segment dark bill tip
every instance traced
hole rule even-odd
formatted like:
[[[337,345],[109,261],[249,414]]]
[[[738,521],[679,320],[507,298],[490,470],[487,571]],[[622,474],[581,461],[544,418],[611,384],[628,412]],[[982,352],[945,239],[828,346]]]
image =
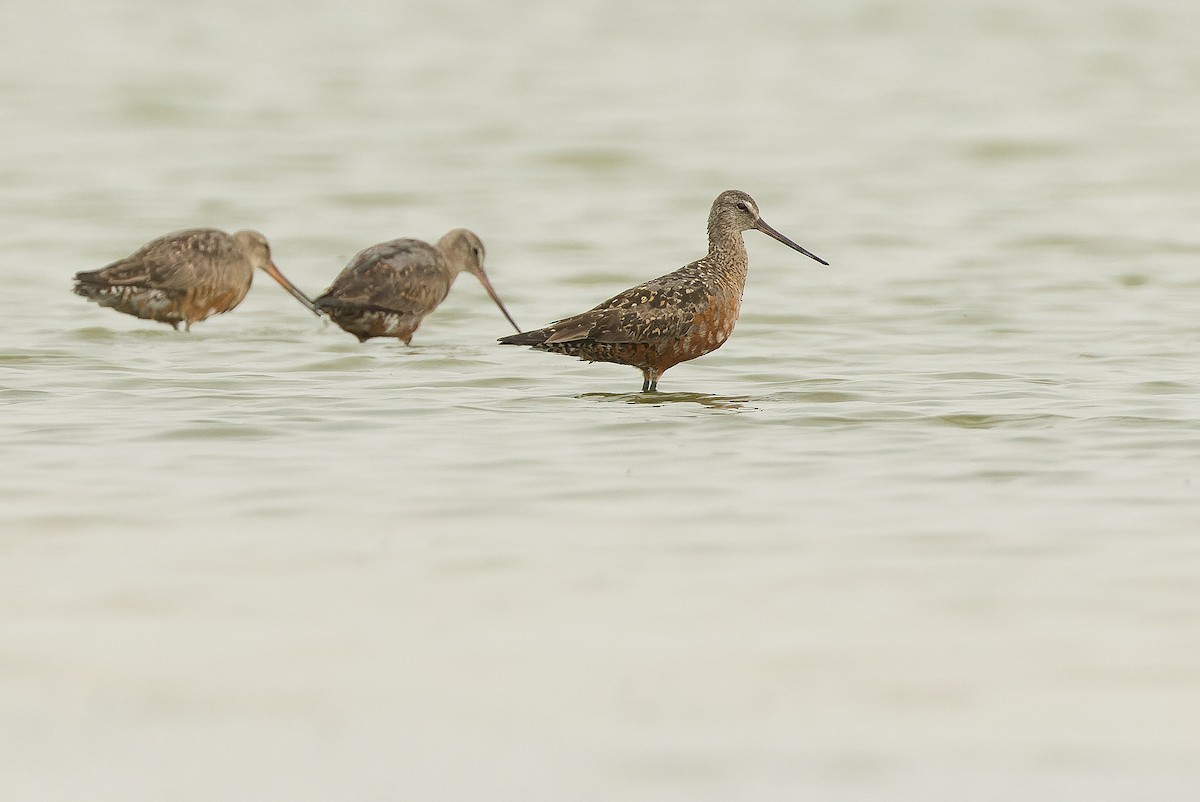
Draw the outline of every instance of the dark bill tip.
[[[769,225],[760,218],[755,224],[755,228],[793,249],[824,265],[829,266],[828,262],[809,251],[793,241]]]
[[[273,263],[270,263],[263,268],[275,281],[315,315],[321,317],[321,312],[317,308],[315,302],[311,299],[283,275]]]

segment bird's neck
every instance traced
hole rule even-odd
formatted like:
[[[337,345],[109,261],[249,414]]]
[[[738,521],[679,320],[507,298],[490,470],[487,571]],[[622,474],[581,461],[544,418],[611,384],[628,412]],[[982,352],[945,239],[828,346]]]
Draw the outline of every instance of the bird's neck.
[[[737,272],[744,276],[746,270],[747,256],[742,232],[731,228],[716,228],[709,235],[709,255],[713,264],[723,270]]]

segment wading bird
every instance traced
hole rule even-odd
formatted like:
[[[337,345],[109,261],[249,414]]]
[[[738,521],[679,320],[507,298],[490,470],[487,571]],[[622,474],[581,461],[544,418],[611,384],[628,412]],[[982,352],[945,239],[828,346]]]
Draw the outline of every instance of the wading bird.
[[[638,285],[607,300],[588,311],[555,322],[543,328],[500,338],[500,344],[523,345],[549,352],[573,356],[589,362],[607,362],[634,366],[643,372],[643,392],[657,391],[657,381],[668,368],[716,350],[729,338],[738,317],[747,274],[747,256],[742,233],[754,228],[820,263],[828,264],[762,221],[756,202],[745,192],[728,189],[714,200],[708,220],[708,255],[673,272]]]
[[[422,321],[444,301],[459,273],[465,271],[476,277],[510,323],[519,332],[520,328],[512,319],[484,271],[484,247],[477,235],[462,228],[449,231],[434,245],[416,239],[402,238],[371,246],[355,255],[330,286],[315,302],[316,309],[329,315],[336,324],[362,341],[375,337],[395,337],[408,344]]]
[[[272,260],[267,240],[259,232],[246,230],[230,234],[211,228],[197,228],[179,231],[154,239],[130,255],[101,269],[75,273],[74,293],[123,313],[168,324],[176,329],[183,322],[185,330],[210,316],[233,310],[249,292],[255,267],[265,271],[299,301],[315,313],[314,303],[279,271]]]

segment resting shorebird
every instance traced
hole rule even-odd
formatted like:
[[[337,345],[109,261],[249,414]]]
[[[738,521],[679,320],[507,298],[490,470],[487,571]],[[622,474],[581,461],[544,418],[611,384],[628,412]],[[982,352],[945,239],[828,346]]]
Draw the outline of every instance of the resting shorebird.
[[[330,316],[336,324],[362,341],[375,337],[395,337],[408,344],[422,321],[443,302],[460,272],[466,271],[474,275],[516,330],[521,330],[509,314],[484,271],[484,247],[477,235],[465,229],[454,229],[443,236],[435,246],[420,240],[405,238],[393,240],[369,247],[355,255],[330,286],[315,302],[316,308]]]
[[[255,267],[261,268],[310,310],[315,311],[313,301],[282,275],[271,259],[270,248],[264,236],[256,231],[239,231],[231,235],[217,229],[195,228],[180,231],[154,239],[127,257],[98,270],[78,272],[75,276],[74,293],[123,313],[168,324],[177,329],[181,321],[186,329],[210,316],[232,310],[243,300],[250,288]]]
[[[626,290],[588,311],[555,322],[543,328],[499,338],[501,344],[522,345],[586,360],[630,365],[643,371],[643,392],[657,391],[657,381],[668,368],[716,350],[728,339],[737,320],[746,279],[748,259],[741,233],[754,228],[823,264],[829,264],[763,222],[756,203],[746,192],[730,190],[721,193],[713,203],[708,220],[709,254],[673,272]]]

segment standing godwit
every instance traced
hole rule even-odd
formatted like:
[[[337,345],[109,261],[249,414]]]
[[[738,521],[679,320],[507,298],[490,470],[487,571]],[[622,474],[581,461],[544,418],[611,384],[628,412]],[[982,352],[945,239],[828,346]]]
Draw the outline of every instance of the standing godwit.
[[[467,229],[453,229],[439,239],[436,245],[409,238],[396,239],[368,247],[354,256],[329,287],[315,302],[316,309],[329,315],[336,324],[362,341],[375,337],[395,337],[408,344],[422,321],[443,302],[460,272],[467,271],[476,277],[510,323],[519,332],[520,328],[512,319],[484,271],[484,247],[478,236]]]
[[[254,268],[261,268],[315,314],[314,302],[291,283],[272,262],[268,241],[257,231],[244,230],[231,234],[212,228],[196,228],[179,231],[154,239],[130,255],[101,269],[75,273],[74,293],[123,313],[168,324],[175,328],[182,322],[186,330],[210,316],[232,310],[242,301],[251,286]]]
[[[591,362],[609,362],[637,367],[643,374],[642,392],[656,391],[658,378],[669,368],[718,349],[730,335],[737,320],[746,279],[748,262],[742,232],[754,228],[823,264],[828,264],[762,221],[756,202],[745,192],[728,189],[714,200],[708,220],[708,255],[673,272],[626,290],[584,313],[556,321],[547,327],[500,338],[500,344],[527,345],[536,349],[573,356]]]

